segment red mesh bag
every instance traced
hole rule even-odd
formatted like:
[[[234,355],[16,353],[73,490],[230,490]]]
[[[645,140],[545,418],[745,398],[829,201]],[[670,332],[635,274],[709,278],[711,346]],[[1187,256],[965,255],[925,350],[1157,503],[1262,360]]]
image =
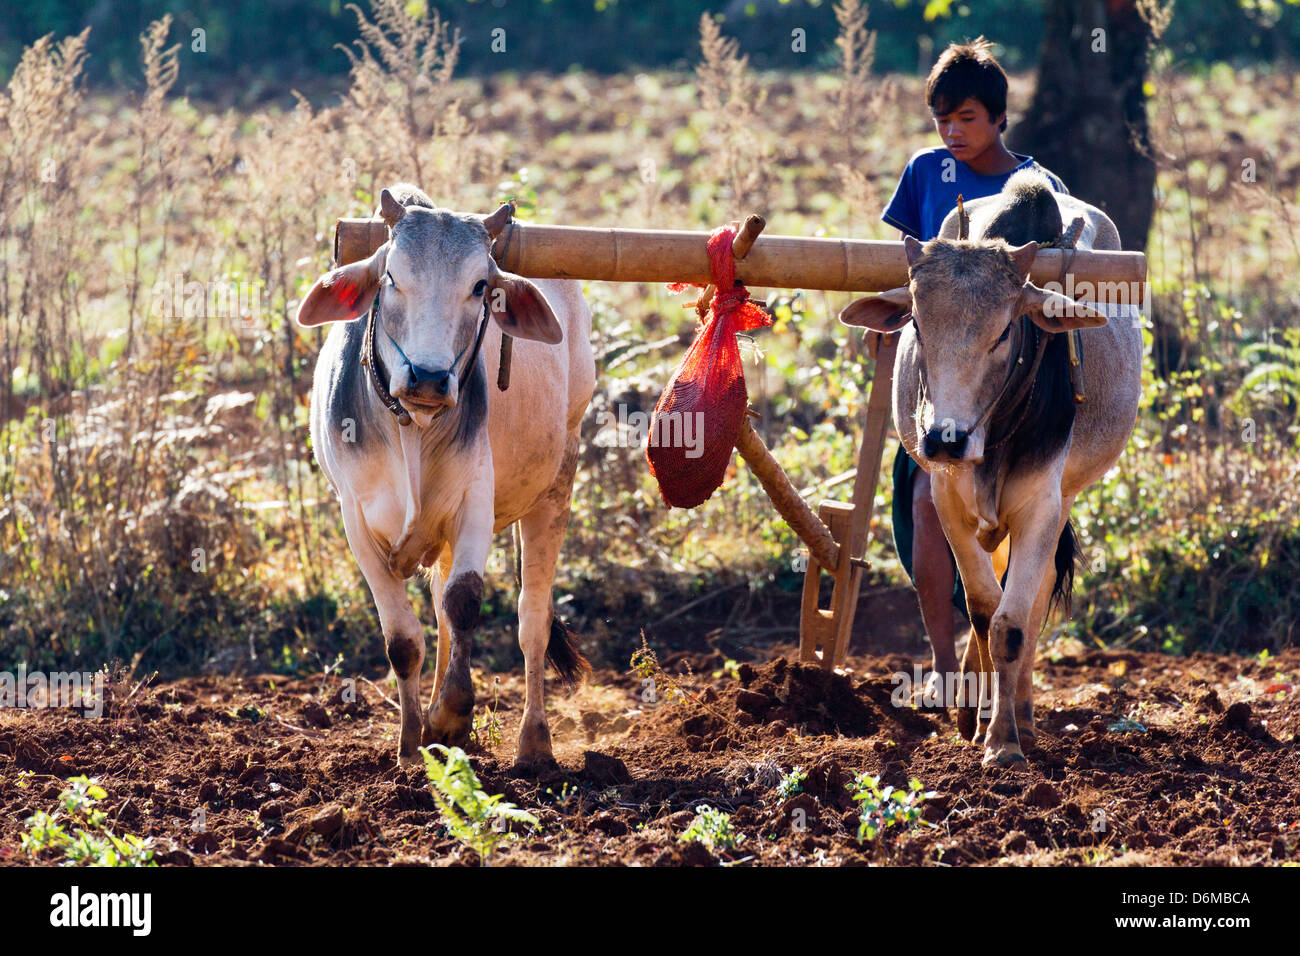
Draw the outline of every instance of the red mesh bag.
[[[747,391],[735,333],[771,324],[771,317],[748,299],[748,291],[735,278],[735,264],[731,251],[736,229],[732,225],[713,231],[707,244],[716,292],[711,303],[711,312],[659,400],[653,413],[646,453],[651,472],[656,477],[663,501],[671,507],[693,508],[705,502],[722,483],[746,414]],[[680,293],[688,284],[670,284],[669,289]]]

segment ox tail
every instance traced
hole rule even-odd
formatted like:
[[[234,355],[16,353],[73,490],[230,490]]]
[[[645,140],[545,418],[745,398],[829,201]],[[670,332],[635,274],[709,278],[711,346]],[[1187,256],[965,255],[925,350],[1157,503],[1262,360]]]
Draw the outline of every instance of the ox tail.
[[[550,633],[546,654],[546,659],[556,673],[568,687],[579,684],[591,670],[591,664],[580,651],[577,636],[558,615],[552,614]]]
[[[1055,570],[1055,578],[1047,613],[1058,607],[1063,609],[1067,618],[1071,612],[1071,603],[1077,551],[1077,542],[1072,522],[1067,519],[1058,542],[1054,560]]]

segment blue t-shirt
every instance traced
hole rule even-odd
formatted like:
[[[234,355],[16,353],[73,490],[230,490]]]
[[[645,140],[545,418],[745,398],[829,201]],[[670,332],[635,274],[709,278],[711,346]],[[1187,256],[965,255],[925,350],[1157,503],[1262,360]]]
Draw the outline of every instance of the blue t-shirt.
[[[1011,153],[1021,162],[1014,170],[994,175],[977,174],[964,162],[956,159],[944,146],[919,151],[913,155],[902,175],[891,199],[881,217],[884,222],[922,241],[927,241],[938,235],[944,219],[955,206],[959,193],[966,201],[997,194],[1014,172],[1028,168],[1035,169],[1045,174],[1057,192],[1068,194],[1068,190],[1059,178],[1035,162],[1031,156]]]

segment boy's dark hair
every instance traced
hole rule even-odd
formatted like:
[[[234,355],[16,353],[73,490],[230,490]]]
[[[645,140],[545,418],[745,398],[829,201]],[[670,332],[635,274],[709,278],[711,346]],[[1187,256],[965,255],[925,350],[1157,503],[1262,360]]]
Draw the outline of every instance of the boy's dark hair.
[[[981,36],[975,40],[964,44],[950,44],[941,55],[929,74],[926,89],[926,102],[935,115],[944,115],[953,111],[968,98],[974,98],[987,108],[991,120],[1003,114],[1000,130],[1004,132],[1008,126],[1005,115],[1008,85],[1006,74],[991,53],[992,44]]]

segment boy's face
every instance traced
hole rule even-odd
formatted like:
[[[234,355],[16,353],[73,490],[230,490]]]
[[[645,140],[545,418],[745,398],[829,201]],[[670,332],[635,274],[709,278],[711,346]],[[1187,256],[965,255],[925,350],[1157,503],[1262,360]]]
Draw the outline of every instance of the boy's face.
[[[982,154],[999,139],[1002,116],[991,117],[985,106],[977,99],[970,97],[945,114],[933,113],[937,131],[952,155],[959,160],[969,162]]]

